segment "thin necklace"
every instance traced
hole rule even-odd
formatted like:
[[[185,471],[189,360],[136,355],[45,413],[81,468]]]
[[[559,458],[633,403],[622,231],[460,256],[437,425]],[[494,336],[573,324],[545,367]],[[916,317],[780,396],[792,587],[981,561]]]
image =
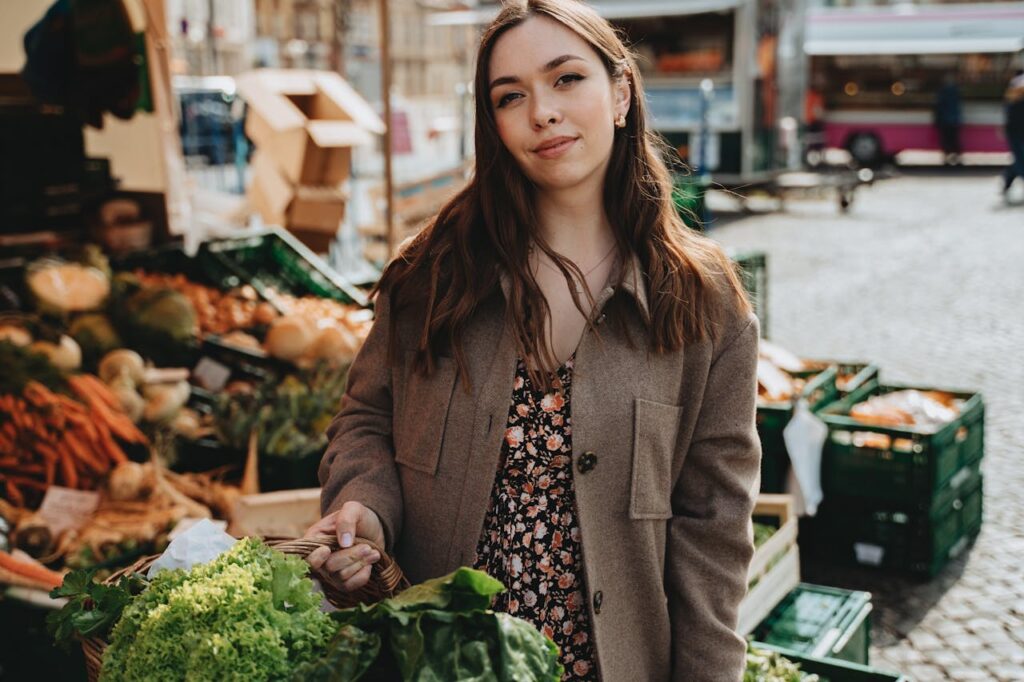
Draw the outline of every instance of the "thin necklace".
[[[609,258],[616,250],[617,244],[613,244],[611,248],[605,256],[597,263],[583,274],[584,280]],[[544,259],[542,254],[538,254],[541,263],[545,264],[554,271],[561,274],[561,270],[557,267]]]

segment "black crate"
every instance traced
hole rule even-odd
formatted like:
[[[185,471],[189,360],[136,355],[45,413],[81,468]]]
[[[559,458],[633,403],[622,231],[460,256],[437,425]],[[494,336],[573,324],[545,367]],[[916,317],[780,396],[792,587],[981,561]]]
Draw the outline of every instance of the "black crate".
[[[913,504],[882,503],[868,499],[843,496],[826,496],[815,517],[804,519],[801,524],[801,548],[805,555],[843,564],[856,564],[932,578],[951,560],[960,555],[981,530],[983,516],[983,475],[975,468],[970,470],[968,479],[956,488],[948,487],[940,492],[934,508],[922,510]]]

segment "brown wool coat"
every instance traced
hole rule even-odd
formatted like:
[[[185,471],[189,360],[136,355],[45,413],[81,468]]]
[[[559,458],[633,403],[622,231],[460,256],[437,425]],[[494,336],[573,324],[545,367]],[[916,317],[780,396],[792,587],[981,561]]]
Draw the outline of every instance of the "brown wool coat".
[[[744,667],[744,642],[734,632],[752,551],[751,513],[758,486],[760,450],[755,428],[757,321],[752,315],[731,314],[715,342],[693,344],[676,353],[653,355],[643,347],[647,294],[639,276],[639,260],[628,260],[621,288],[607,287],[596,299],[597,334],[586,331],[576,351],[571,403],[574,460],[589,452],[597,459],[592,469],[574,472],[587,589],[599,668],[603,681],[739,681]],[[324,515],[352,499],[376,510],[385,528],[388,548],[414,583],[473,563],[499,462],[517,358],[514,344],[504,325],[504,299],[499,291],[480,309],[464,338],[472,392],[460,382],[453,359],[442,357],[430,377],[412,371],[413,350],[420,331],[411,311],[398,321],[399,360],[391,367],[387,361],[389,301],[380,297],[375,325],[353,365],[340,411],[329,429],[330,445],[320,466]]]

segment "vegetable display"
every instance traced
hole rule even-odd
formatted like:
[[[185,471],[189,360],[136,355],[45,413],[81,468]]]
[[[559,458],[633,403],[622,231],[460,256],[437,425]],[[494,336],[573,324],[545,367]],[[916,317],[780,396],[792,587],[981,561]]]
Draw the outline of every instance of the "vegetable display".
[[[276,384],[269,382],[259,386],[240,385],[220,397],[214,411],[214,424],[221,441],[243,450],[253,429],[257,432],[260,452],[272,456],[298,458],[324,448],[327,443],[324,431],[337,411],[347,381],[347,368],[321,364],[309,370],[298,371]]]
[[[17,506],[37,506],[49,485],[59,484],[71,488],[93,489],[114,465],[128,460],[120,442],[148,444],[148,440],[124,413],[116,397],[102,382],[92,375],[80,374],[66,378],[69,395],[52,390],[38,381],[28,380],[18,394],[0,394],[0,454],[0,478],[5,498]]]

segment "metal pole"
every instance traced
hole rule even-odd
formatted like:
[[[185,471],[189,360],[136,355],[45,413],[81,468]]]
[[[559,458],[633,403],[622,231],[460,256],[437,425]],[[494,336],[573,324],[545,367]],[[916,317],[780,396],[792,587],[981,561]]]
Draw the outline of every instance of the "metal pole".
[[[381,79],[385,126],[384,139],[384,163],[386,206],[385,212],[388,259],[395,253],[398,243],[393,212],[392,134],[391,89],[390,30],[388,6],[389,0],[380,0],[380,30],[381,42],[380,53],[382,78]]]

